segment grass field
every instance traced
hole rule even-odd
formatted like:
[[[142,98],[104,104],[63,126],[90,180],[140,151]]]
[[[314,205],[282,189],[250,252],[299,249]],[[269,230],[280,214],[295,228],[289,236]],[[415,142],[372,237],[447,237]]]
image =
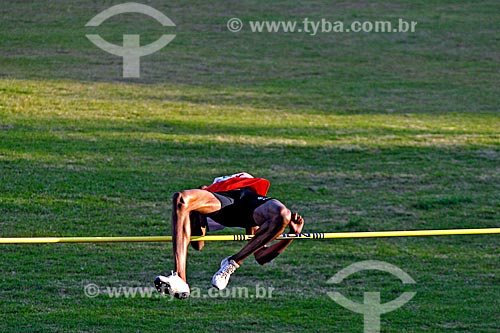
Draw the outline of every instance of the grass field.
[[[153,42],[165,31],[156,21],[140,15],[126,14],[110,19],[99,28],[85,28],[86,21],[118,1],[6,1],[0,7],[0,237],[61,236],[141,236],[170,234],[170,197],[176,190],[204,185],[219,175],[243,171],[271,180],[270,194],[302,213],[306,220],[305,232],[320,232],[499,227],[500,215],[500,135],[499,96],[500,4],[493,1],[429,1],[283,2],[246,1],[239,4],[197,1],[187,3],[144,1],[169,16],[177,25],[166,30],[177,38],[162,51],[141,59],[141,79],[121,79],[122,59],[105,53],[87,41],[84,34],[93,32],[118,45],[124,33],[139,33],[143,44]],[[182,302],[157,295],[109,297],[107,287],[151,287],[154,276],[174,267],[170,244],[79,244],[0,246],[0,332],[239,332],[363,332],[363,316],[344,309],[328,297],[327,292],[336,290],[361,303],[364,291],[380,291],[384,303],[407,291],[418,292],[408,305],[382,316],[382,332],[500,332],[500,270],[499,235],[393,239],[297,241],[271,265],[260,266],[251,258],[234,274],[229,287],[247,287],[251,296],[256,296],[256,288],[273,288],[271,297],[228,297],[222,293],[208,298],[211,277],[222,258],[237,251],[244,244],[212,242],[201,252],[190,251],[188,262],[189,283],[202,293]],[[233,17],[249,20],[377,20],[418,20],[416,33],[328,33],[312,36],[302,33],[252,33],[246,25],[240,33],[227,32],[226,21]],[[382,260],[398,266],[416,280],[416,285],[404,285],[389,273],[359,272],[336,287],[326,282],[341,269],[362,260]],[[95,298],[85,296],[84,287],[95,283],[102,292]],[[243,232],[237,228],[222,233]]]

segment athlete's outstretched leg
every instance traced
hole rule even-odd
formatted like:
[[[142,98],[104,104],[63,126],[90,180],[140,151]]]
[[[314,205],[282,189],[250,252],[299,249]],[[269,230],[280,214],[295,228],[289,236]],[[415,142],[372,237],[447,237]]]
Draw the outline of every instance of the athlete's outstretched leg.
[[[206,214],[212,213],[221,209],[221,203],[211,192],[196,189],[192,190],[182,191],[174,194],[172,201],[173,205],[172,210],[172,231],[173,241],[174,263],[175,270],[182,279],[187,282],[186,271],[187,250],[191,235],[191,229],[190,212],[196,212]]]
[[[190,240],[192,228],[190,217],[191,212],[206,214],[215,212],[221,209],[221,203],[213,194],[207,191],[206,190],[188,190],[175,193],[173,197],[172,220],[172,230],[175,272],[171,275],[167,276],[157,276],[154,283],[157,290],[163,293],[167,292],[178,298],[187,298],[190,293],[189,285],[187,284],[186,267],[187,251]]]

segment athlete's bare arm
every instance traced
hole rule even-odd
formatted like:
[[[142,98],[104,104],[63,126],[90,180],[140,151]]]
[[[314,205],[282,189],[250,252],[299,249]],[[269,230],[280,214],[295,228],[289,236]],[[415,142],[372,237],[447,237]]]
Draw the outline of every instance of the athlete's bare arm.
[[[292,243],[293,239],[288,240],[281,240],[269,247],[264,247],[255,252],[254,255],[256,260],[259,264],[263,265],[270,262],[278,256]],[[289,225],[290,233],[295,234],[301,233],[304,225],[304,219],[300,215],[295,212],[292,212],[292,216]]]
[[[236,254],[230,258],[239,264],[250,255],[258,251],[277,237],[282,234],[287,225],[291,223],[292,214],[281,202],[275,199],[271,199],[255,209],[253,216],[254,220],[258,227],[253,238]]]

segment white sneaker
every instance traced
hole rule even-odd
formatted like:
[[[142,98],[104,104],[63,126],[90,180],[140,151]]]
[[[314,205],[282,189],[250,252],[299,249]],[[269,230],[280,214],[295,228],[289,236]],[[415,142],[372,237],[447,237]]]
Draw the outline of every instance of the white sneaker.
[[[168,276],[159,275],[155,279],[154,283],[157,290],[162,294],[166,294],[166,291],[171,295],[179,299],[185,299],[189,297],[190,293],[190,289],[188,284],[178,276],[176,272],[172,272],[172,274]]]
[[[213,276],[212,281],[212,285],[219,290],[225,289],[229,281],[231,275],[236,269],[240,267],[234,260],[229,260],[229,256],[221,261],[220,270]]]

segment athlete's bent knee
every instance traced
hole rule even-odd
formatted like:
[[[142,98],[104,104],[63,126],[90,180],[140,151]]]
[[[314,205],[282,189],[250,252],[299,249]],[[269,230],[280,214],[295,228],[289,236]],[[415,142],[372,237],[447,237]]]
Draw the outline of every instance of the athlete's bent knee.
[[[281,231],[290,223],[291,217],[291,213],[285,206],[279,208],[279,211],[274,220],[272,225],[273,231],[277,232]]]
[[[187,207],[188,197],[188,196],[185,191],[175,192],[172,198],[172,201],[174,209],[179,210],[185,209]]]

